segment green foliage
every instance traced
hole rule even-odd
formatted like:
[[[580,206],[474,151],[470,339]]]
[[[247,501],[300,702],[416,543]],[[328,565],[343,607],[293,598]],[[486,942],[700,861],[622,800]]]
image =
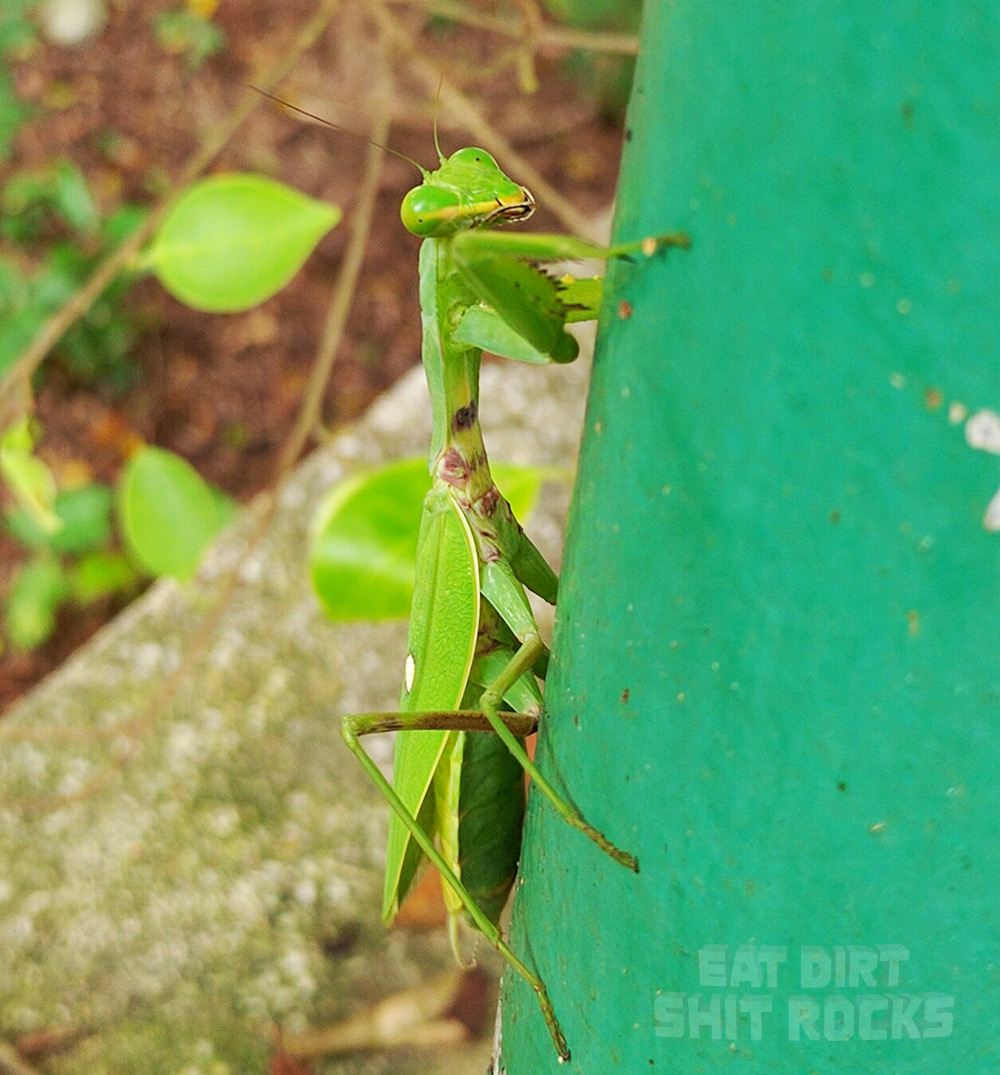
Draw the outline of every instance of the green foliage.
[[[246,173],[212,176],[193,185],[176,201],[143,259],[143,267],[150,268],[170,294],[194,308],[212,312],[234,312],[249,309],[275,294],[293,278],[317,243],[340,220],[340,210],[265,177]]]
[[[6,636],[18,649],[38,646],[53,632],[59,606],[68,599],[83,604],[134,589],[145,573],[190,578],[207,543],[231,517],[236,507],[181,459],[159,448],[145,447],[128,462],[117,492],[98,484],[58,494],[51,473],[34,452],[28,420],[5,432],[0,445],[0,475],[16,502],[5,514],[4,527],[30,552],[13,579],[3,609]],[[196,308],[217,311],[245,310],[271,296],[291,279],[320,238],[339,221],[341,212],[264,177],[216,176],[194,185],[177,201],[147,253],[145,263],[173,294]],[[46,168],[12,174],[0,189],[0,379],[56,311],[77,292],[99,262],[142,221],[145,210],[126,205],[105,218],[81,170],[65,159]],[[121,303],[131,281],[123,276],[110,286],[60,341],[56,355],[79,382],[101,381],[122,389],[135,379],[127,357],[139,327]],[[209,21],[185,12],[172,12],[158,18],[154,27],[163,48],[184,53],[192,68],[223,46],[222,32]],[[0,55],[31,40],[26,16],[31,0],[8,0],[0,11]],[[18,107],[4,72],[0,69],[0,160],[26,110]],[[111,509],[116,499],[124,552],[117,549]]]
[[[77,603],[84,605],[134,589],[142,576],[125,553],[105,549],[92,551],[81,558],[66,571],[72,596]]]
[[[333,488],[317,513],[310,550],[310,568],[313,587],[327,615],[334,620],[403,618],[409,615],[414,585],[417,538],[423,501],[431,485],[425,458],[407,459],[346,480]],[[549,468],[495,464],[490,466],[498,485],[508,499],[517,518],[526,518],[535,504],[543,482],[564,475]]]
[[[26,51],[35,40],[36,30],[29,17],[32,9],[38,6],[40,0],[5,0],[0,9],[0,55],[8,55]]]
[[[69,161],[61,159],[45,170],[18,172],[6,183],[0,196],[4,216],[0,222],[0,236],[11,241],[25,243],[34,241],[43,235],[53,216],[59,219],[67,228],[85,237],[97,234],[100,222],[99,209],[81,171]]]
[[[203,549],[236,512],[233,502],[205,482],[185,460],[163,449],[147,446],[134,455],[126,468],[118,490],[118,514],[127,547],[138,563],[152,574],[188,578],[194,574]]]
[[[185,578],[192,576],[205,545],[231,517],[236,507],[222,493],[205,483],[184,460],[160,448],[143,447],[128,464],[117,491],[121,530],[127,550],[119,550],[113,522],[115,491],[104,483],[95,483],[56,494],[47,467],[26,449],[19,428],[16,436],[8,435],[30,477],[37,477],[30,464],[43,470],[46,483],[52,484],[50,509],[41,515],[25,497],[4,513],[4,528],[29,551],[29,557],[14,576],[3,605],[5,636],[18,649],[29,649],[44,643],[55,628],[57,609],[68,600],[84,606],[101,599],[135,591],[146,575],[169,575]]]
[[[4,0],[0,5],[0,164],[9,158],[14,135],[30,114],[30,109],[17,98],[11,73],[3,60],[10,56],[27,51],[34,42],[36,31],[29,17],[32,8],[38,5],[39,0]]]
[[[104,219],[81,171],[69,161],[58,161],[46,169],[16,173],[0,189],[0,378],[42,328],[47,319],[82,286],[99,261],[142,221],[145,210],[126,204]],[[135,381],[136,371],[127,358],[139,331],[137,319],[126,310],[122,301],[131,281],[123,277],[114,282],[65,335],[54,353],[76,380],[84,384],[104,382],[121,391]]]
[[[226,34],[216,23],[190,10],[179,9],[162,13],[155,18],[153,24],[155,36],[161,47],[169,53],[183,55],[187,66],[195,71],[205,60],[221,51],[226,45]]]
[[[144,574],[192,577],[205,546],[231,518],[236,507],[183,460],[160,448],[146,447],[132,457],[117,489],[119,525],[126,552],[115,550],[111,511],[115,495],[107,486],[94,485],[58,495],[47,467],[35,454],[27,420],[6,433],[0,445],[0,475],[14,494],[18,506],[6,513],[5,526],[32,554],[14,578],[3,609],[7,636],[16,647],[29,648],[42,643],[54,629],[57,609],[67,599],[85,603],[133,589]],[[215,176],[191,187],[176,203],[147,254],[146,262],[173,293],[202,310],[248,309],[285,286],[317,242],[339,219],[340,211],[260,176]],[[8,249],[48,243],[43,263],[34,274],[23,271],[23,255],[0,256],[0,377],[46,321],[78,288],[107,249],[116,245],[142,220],[142,211],[127,206],[104,220],[82,173],[70,162],[59,162],[46,170],[15,174],[0,190],[0,240]],[[109,378],[122,385],[129,378],[125,358],[135,333],[134,324],[119,311],[128,280],[114,283],[62,340],[59,354],[81,379]]]
[[[25,650],[38,646],[50,637],[55,627],[57,609],[68,594],[67,579],[61,563],[51,555],[33,557],[17,571],[5,601],[4,622],[6,635],[15,648]]]
[[[38,531],[51,535],[61,529],[62,523],[53,510],[56,493],[55,482],[47,466],[33,454],[34,440],[28,417],[3,431],[0,437],[0,480],[5,483],[23,512]]]
[[[32,552],[30,557],[15,574],[4,603],[4,623],[6,636],[17,649],[30,649],[44,642],[54,630],[58,608],[64,601],[72,599],[84,604],[106,595],[131,589],[137,584],[139,576],[135,568],[119,554],[107,549],[112,533],[111,521],[112,491],[107,485],[96,483],[55,495],[51,511],[54,526],[43,525],[37,514],[23,506],[5,511],[4,525],[8,532]]]
[[[59,528],[52,531],[44,529],[32,514],[23,509],[10,512],[6,519],[6,526],[11,535],[28,548],[35,549],[46,547],[60,554],[78,555],[94,550],[108,543],[111,537],[111,510],[113,495],[109,487],[100,483],[92,483],[80,488],[59,493],[55,498],[53,511],[59,522]]]

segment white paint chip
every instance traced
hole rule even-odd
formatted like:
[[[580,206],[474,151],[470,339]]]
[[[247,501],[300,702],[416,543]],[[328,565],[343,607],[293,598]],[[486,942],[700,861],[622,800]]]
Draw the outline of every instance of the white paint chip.
[[[1000,416],[994,411],[987,409],[981,409],[971,416],[965,426],[965,433],[967,444],[976,449],[1000,455]]]

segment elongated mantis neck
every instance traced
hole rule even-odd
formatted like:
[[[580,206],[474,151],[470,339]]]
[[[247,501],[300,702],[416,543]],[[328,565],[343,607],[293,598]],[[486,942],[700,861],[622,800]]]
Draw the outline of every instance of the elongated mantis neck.
[[[472,505],[494,490],[478,416],[481,350],[456,343],[452,333],[463,312],[476,302],[476,297],[450,268],[450,245],[447,240],[427,239],[422,245],[420,255],[420,288],[423,325],[423,360],[432,402],[433,431],[430,466],[434,479],[451,485]]]

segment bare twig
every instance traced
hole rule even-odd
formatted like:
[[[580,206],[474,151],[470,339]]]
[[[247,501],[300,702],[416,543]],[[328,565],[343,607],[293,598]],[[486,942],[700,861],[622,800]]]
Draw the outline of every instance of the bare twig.
[[[389,139],[392,83],[384,60],[380,65],[379,83],[375,106],[376,111],[360,194],[352,221],[347,251],[339,273],[317,355],[294,427],[282,448],[278,466],[279,479],[290,471],[320,420],[323,395],[329,380],[353,298],[369,235],[384,157],[383,146]]]
[[[542,15],[535,0],[515,0],[522,14],[523,31],[515,51],[514,60],[521,88],[524,93],[535,93],[539,85],[535,65],[537,53],[537,41],[543,25]]]
[[[572,49],[628,55],[638,55],[638,35],[628,33],[595,31],[548,25],[542,22],[535,34],[535,41],[539,50],[551,49],[560,51]],[[397,3],[420,8],[429,14],[441,16],[461,24],[511,38],[520,39],[523,33],[523,25],[510,20],[481,14],[471,10],[454,0],[388,0],[389,3]]]

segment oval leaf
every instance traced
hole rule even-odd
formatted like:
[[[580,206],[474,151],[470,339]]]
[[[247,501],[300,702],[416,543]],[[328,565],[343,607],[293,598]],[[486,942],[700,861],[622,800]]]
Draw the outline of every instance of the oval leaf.
[[[67,577],[73,598],[78,602],[85,605],[115,594],[125,593],[137,587],[142,577],[127,556],[121,553],[99,550],[83,556],[76,565],[67,571]]]
[[[53,509],[61,527],[53,532],[42,527],[33,514],[23,509],[8,512],[5,521],[7,530],[21,543],[32,548],[48,547],[56,552],[71,555],[80,555],[108,544],[111,537],[111,508],[114,494],[104,483],[92,483],[82,487],[60,493],[55,497]]]
[[[163,449],[147,446],[131,457],[121,481],[118,505],[122,531],[130,551],[140,565],[152,574],[188,578],[194,574],[204,548],[226,523],[234,511],[232,503],[207,484],[185,460]]]
[[[431,486],[425,458],[406,459],[344,481],[333,488],[318,512],[310,549],[310,567],[313,587],[327,615],[333,620],[376,620],[407,617],[414,589],[416,547],[424,497]],[[498,464],[492,468],[496,482],[510,502],[515,516],[523,522],[533,508],[543,482],[563,473],[546,468]]]
[[[174,297],[194,308],[212,312],[234,312],[248,309],[277,293],[294,276],[320,239],[340,220],[340,210],[266,177],[250,174],[228,174],[209,177],[193,185],[174,204],[142,261]]]
[[[334,487],[319,511],[313,534],[310,556],[312,584],[328,616],[334,620],[403,618],[408,615],[414,584],[416,544],[423,500],[431,484],[425,459],[409,459],[347,480]]]
[[[39,646],[51,636],[55,628],[57,608],[67,595],[67,581],[61,565],[54,559],[43,556],[29,561],[16,573],[7,595],[4,607],[4,624],[6,633],[15,649],[29,650]]]
[[[64,524],[53,509],[56,496],[56,483],[47,465],[32,453],[33,443],[29,419],[26,417],[4,431],[0,439],[0,478],[8,487],[20,507],[29,514],[40,529],[46,533],[54,535]]]

